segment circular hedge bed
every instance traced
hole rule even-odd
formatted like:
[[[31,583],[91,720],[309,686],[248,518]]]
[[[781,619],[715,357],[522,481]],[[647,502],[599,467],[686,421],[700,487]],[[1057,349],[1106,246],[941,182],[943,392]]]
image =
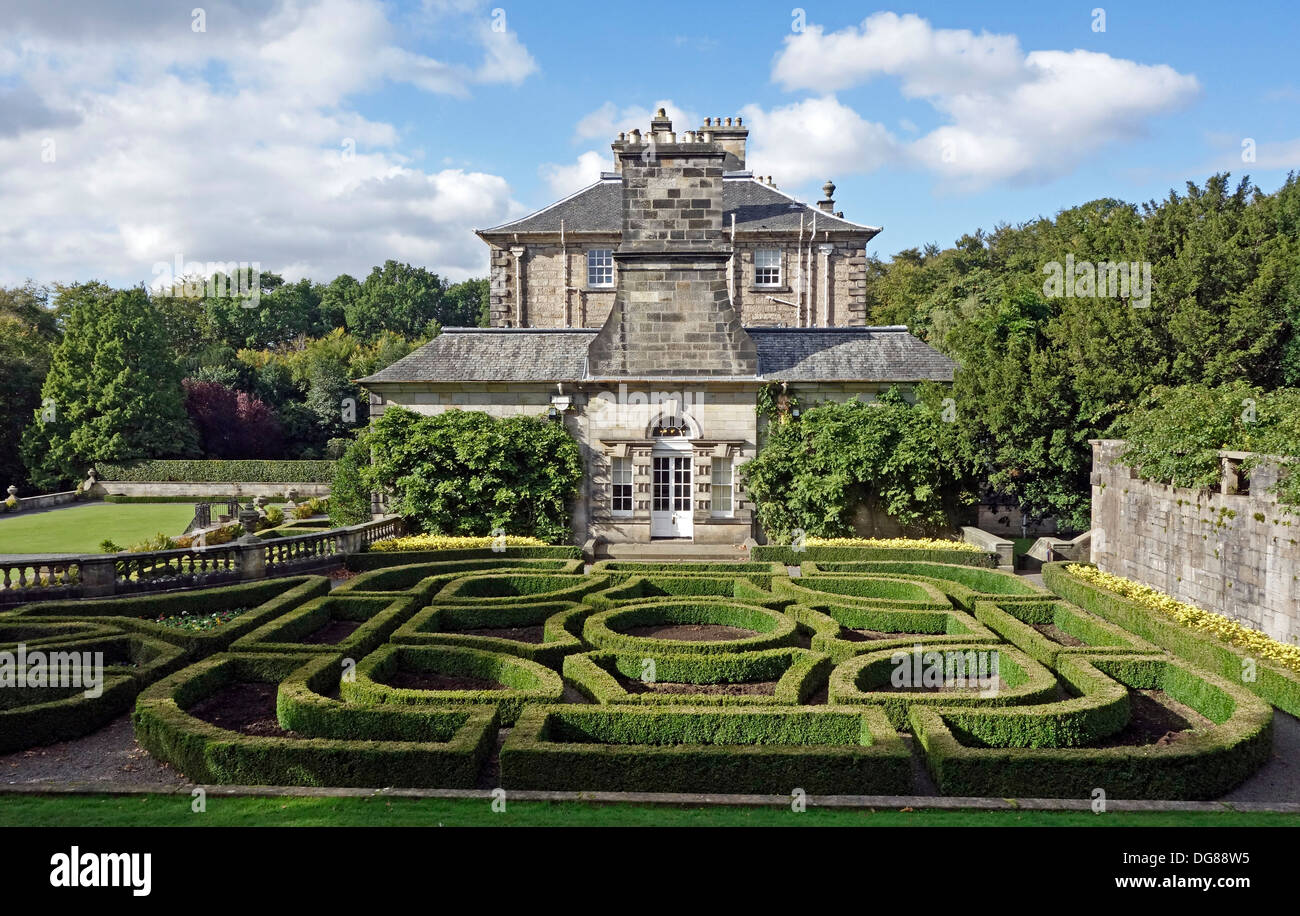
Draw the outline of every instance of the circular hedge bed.
[[[595,647],[645,652],[706,653],[731,653],[793,645],[796,638],[796,623],[791,617],[772,609],[722,600],[683,599],[641,603],[603,611],[590,617],[584,625],[583,638]],[[656,635],[656,631],[679,632],[689,628],[701,628],[699,635]]]

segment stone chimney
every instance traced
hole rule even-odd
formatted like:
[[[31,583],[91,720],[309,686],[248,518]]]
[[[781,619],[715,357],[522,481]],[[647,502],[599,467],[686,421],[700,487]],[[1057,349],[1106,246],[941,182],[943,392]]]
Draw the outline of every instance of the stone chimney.
[[[588,371],[595,378],[713,377],[754,376],[757,370],[756,349],[730,301],[726,269],[732,252],[723,230],[723,170],[728,153],[719,142],[706,140],[709,127],[677,137],[661,108],[644,139],[634,131],[613,146],[622,177],[622,239],[613,256],[616,264],[616,292],[612,311],[588,349]]]
[[[743,125],[743,117],[725,118],[707,118],[699,132],[709,132],[726,153],[723,164],[724,171],[741,171],[745,169],[748,128]]]
[[[836,186],[829,178],[822,188],[825,196],[823,200],[818,201],[818,207],[824,212],[835,214],[834,207],[835,203],[833,197]]]

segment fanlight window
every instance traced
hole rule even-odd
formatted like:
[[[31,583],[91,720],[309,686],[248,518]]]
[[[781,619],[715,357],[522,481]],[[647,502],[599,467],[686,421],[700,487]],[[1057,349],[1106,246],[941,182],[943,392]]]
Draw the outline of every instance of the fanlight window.
[[[684,418],[678,415],[660,417],[651,428],[651,435],[656,438],[691,437],[691,428]]]

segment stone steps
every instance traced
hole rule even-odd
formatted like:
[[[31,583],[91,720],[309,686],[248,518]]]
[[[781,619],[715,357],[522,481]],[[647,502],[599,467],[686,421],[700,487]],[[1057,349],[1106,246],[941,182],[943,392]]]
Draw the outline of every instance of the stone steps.
[[[748,551],[725,545],[699,544],[687,541],[653,541],[646,543],[616,543],[599,545],[596,550],[596,559],[611,559],[648,562],[680,561],[685,562],[728,561],[747,561],[749,557]]]

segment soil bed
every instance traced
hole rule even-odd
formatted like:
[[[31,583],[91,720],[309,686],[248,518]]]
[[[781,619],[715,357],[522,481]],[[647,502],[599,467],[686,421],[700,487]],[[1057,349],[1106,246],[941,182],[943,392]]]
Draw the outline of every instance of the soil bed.
[[[1053,624],[1032,624],[1033,628],[1049,639],[1061,645],[1069,647],[1076,647],[1087,646],[1086,642],[1066,632]]]
[[[228,685],[188,709],[189,714],[214,726],[247,735],[262,737],[298,737],[295,733],[286,730],[281,727],[276,716],[277,685],[259,682],[241,682]]]
[[[630,636],[691,642],[712,641],[728,641],[742,639],[758,635],[756,631],[742,628],[715,624],[667,624],[657,625],[635,626],[623,632]]]
[[[618,683],[629,693],[634,694],[650,693],[667,694],[697,694],[720,695],[774,695],[777,681],[706,684],[696,684],[680,682],[647,682],[637,679],[617,676]]]
[[[933,636],[934,634],[902,632],[893,632],[844,628],[839,638],[852,642],[862,642],[879,640],[908,639]]]
[[[1096,747],[1142,746],[1168,746],[1184,738],[1191,730],[1210,727],[1212,722],[1189,707],[1173,699],[1162,690],[1130,690],[1131,714],[1129,724],[1121,731],[1095,743]]]
[[[325,625],[298,641],[305,644],[336,644],[343,641],[361,626],[360,622],[330,619]]]
[[[463,675],[453,675],[434,672],[397,671],[387,681],[389,686],[407,689],[440,691],[453,690],[502,690],[507,689],[504,685],[489,679]]]
[[[480,628],[454,631],[459,635],[498,638],[533,644],[541,644],[544,640],[544,625],[540,624],[530,626],[495,628]]]

